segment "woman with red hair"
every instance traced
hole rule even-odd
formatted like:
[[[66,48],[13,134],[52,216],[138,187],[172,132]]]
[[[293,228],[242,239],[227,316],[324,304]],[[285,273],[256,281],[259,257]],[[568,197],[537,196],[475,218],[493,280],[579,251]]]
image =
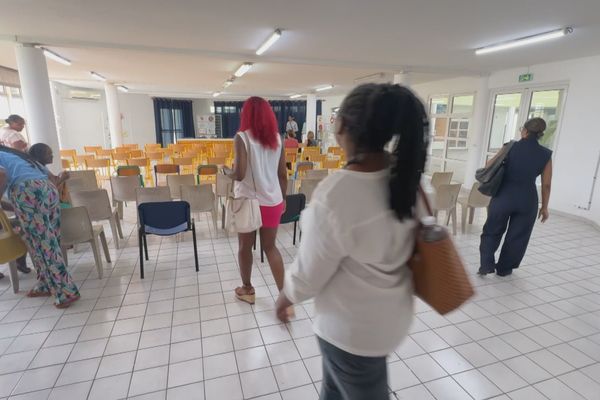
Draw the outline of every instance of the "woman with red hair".
[[[283,288],[284,267],[281,255],[276,246],[276,236],[281,216],[285,209],[285,196],[287,188],[287,172],[282,141],[278,131],[276,118],[270,105],[265,99],[258,97],[249,97],[242,107],[240,128],[234,139],[234,169],[228,175],[235,181],[234,194],[236,198],[257,198],[260,205],[262,224],[260,231],[261,246],[267,257],[274,279],[279,290]],[[253,304],[255,300],[255,291],[251,281],[252,266],[253,260],[252,249],[256,236],[256,232],[238,233],[239,247],[238,255],[242,286],[235,289],[235,294],[238,299]]]

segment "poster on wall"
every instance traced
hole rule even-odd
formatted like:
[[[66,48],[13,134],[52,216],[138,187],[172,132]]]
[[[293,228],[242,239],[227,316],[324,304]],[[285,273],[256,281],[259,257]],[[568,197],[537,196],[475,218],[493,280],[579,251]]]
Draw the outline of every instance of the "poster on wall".
[[[197,117],[197,121],[196,137],[216,137],[215,119],[215,115],[198,115]]]
[[[325,152],[327,148],[338,146],[335,137],[335,123],[337,115],[337,109],[334,109],[329,119],[322,119],[320,124],[319,122],[319,127],[323,126],[321,137],[322,148]]]

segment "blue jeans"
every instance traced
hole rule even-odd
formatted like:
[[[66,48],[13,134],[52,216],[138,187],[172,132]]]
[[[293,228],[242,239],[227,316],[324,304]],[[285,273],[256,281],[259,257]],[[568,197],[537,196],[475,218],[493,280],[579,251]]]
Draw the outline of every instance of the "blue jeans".
[[[323,360],[323,379],[320,400],[389,400],[389,391],[387,383],[387,370],[386,357],[365,357],[352,354],[338,348],[322,339],[318,338]]]

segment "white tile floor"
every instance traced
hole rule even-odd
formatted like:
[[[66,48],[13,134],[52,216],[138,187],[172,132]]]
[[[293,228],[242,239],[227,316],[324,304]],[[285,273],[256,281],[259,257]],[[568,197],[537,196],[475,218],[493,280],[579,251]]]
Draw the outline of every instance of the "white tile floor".
[[[133,230],[132,208],[128,206],[124,230],[130,233],[121,250],[111,250],[114,264],[105,264],[104,279],[98,281],[90,250],[85,248],[70,256],[72,273],[81,289],[82,299],[66,311],[55,309],[47,299],[31,299],[13,294],[7,279],[0,281],[0,399],[206,399],[317,400],[321,376],[320,354],[309,323],[314,310],[311,303],[296,307],[297,320],[286,326],[279,324],[273,314],[275,288],[268,267],[257,261],[253,280],[258,292],[255,307],[235,301],[231,290],[239,283],[236,260],[236,239],[225,237],[222,231],[216,239],[205,216],[198,219],[200,272],[194,271],[191,239],[151,238],[149,243],[150,261],[146,263],[146,280],[139,279],[137,240]],[[600,399],[600,232],[578,221],[554,216],[546,226],[538,225],[524,265],[511,278],[477,277],[479,219],[470,234],[457,236],[456,241],[470,269],[478,293],[470,303],[450,315],[440,316],[419,301],[410,335],[389,359],[390,399]],[[291,244],[291,232],[286,227],[279,239],[286,262],[290,262],[296,250]],[[21,276],[23,291],[32,284],[32,277]]]

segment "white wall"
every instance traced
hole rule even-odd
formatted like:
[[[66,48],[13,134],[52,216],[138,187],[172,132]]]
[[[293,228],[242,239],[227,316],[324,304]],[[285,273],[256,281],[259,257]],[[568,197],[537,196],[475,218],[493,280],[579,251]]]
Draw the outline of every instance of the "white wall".
[[[489,89],[533,87],[539,85],[568,84],[568,90],[558,138],[555,146],[553,190],[549,207],[555,210],[584,217],[600,225],[600,189],[596,187],[592,208],[588,212],[577,207],[586,207],[590,194],[596,164],[600,155],[600,133],[597,122],[597,114],[598,94],[600,90],[600,78],[598,71],[600,64],[600,56],[596,56],[507,70],[495,72],[489,78]],[[477,88],[477,78],[467,77],[416,85],[412,88],[426,101],[430,95],[445,93],[474,92]],[[518,84],[518,75],[526,72],[533,72],[534,80],[526,84]]]
[[[156,143],[154,112],[153,100],[149,95],[141,94],[119,93],[119,104],[122,116],[123,138],[123,143],[138,143],[142,148],[144,144],[151,143]]]

